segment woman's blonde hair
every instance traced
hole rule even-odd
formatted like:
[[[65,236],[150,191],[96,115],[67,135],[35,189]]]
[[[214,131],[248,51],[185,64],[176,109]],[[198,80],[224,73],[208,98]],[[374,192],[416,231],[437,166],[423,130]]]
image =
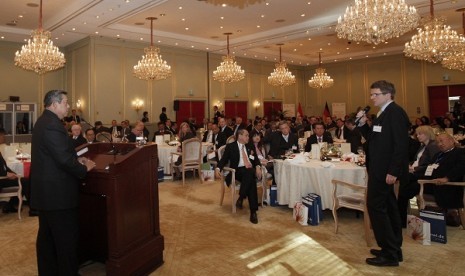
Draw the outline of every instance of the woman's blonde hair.
[[[427,125],[421,125],[416,128],[416,134],[423,134],[427,136],[430,141],[434,141],[436,137],[434,130],[431,126]]]

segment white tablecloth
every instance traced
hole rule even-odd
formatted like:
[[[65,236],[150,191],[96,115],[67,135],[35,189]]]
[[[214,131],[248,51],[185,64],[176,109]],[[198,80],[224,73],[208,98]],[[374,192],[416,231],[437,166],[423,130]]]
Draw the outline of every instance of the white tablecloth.
[[[158,151],[159,165],[164,167],[164,173],[167,174],[171,174],[170,167],[171,158],[171,154],[172,152],[176,152],[178,147],[176,146],[170,146],[166,144],[157,144]],[[208,147],[212,145],[209,143],[202,142],[202,157],[206,154]]]
[[[19,175],[24,176],[24,166],[23,162],[16,160],[15,161],[11,160],[6,160],[7,166],[14,172]]]
[[[331,182],[332,178],[355,184],[366,185],[366,169],[349,162],[334,162],[335,167],[331,168],[325,168],[321,166],[322,162],[318,160],[311,160],[302,164],[294,164],[288,161],[276,160],[274,166],[275,180],[277,184],[278,200],[280,205],[287,205],[292,209],[296,201],[301,201],[302,196],[312,192],[321,196],[323,209],[332,209],[333,200],[332,199],[333,184]],[[342,194],[351,191],[338,186],[338,194]]]

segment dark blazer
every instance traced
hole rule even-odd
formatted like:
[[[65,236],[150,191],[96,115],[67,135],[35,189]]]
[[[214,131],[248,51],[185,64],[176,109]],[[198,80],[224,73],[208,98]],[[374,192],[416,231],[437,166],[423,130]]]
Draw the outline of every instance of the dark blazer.
[[[347,139],[346,137],[347,135],[348,133],[349,135],[350,129],[345,126],[343,127],[344,139],[348,140]],[[336,138],[340,139],[341,132],[341,128],[337,127],[335,131],[335,134]]]
[[[274,158],[279,158],[288,150],[293,148],[291,147],[295,147],[294,152],[298,152],[298,139],[296,135],[296,134],[290,132],[289,135],[288,141],[287,143],[283,137],[282,138],[282,133],[279,131],[275,131],[277,132],[272,133],[270,137],[270,149],[268,155],[272,156]]]
[[[122,128],[121,131],[121,136],[123,137],[129,135],[131,133],[131,129],[128,127],[126,128]]]
[[[218,134],[213,134],[213,143],[216,147],[218,149],[222,146],[226,144],[227,138],[222,132],[218,132]]]
[[[72,116],[72,115],[68,117],[67,116],[66,121],[69,122],[75,121],[76,123],[80,123],[81,121],[81,120],[80,116],[76,115],[77,116]]]
[[[7,172],[14,173],[7,165],[7,164],[0,151],[0,176],[6,176],[7,174]]]
[[[208,129],[207,131],[205,131],[203,135],[202,142],[213,142],[211,141],[207,141],[208,135],[210,132]],[[212,135],[213,137],[213,133],[212,131]]]
[[[237,169],[238,167],[240,156],[238,142],[232,142],[234,143],[227,144],[223,155],[220,161],[218,162],[217,167],[221,170],[226,166],[227,166],[233,169]],[[247,154],[249,158],[249,160],[253,167],[260,166],[260,162],[255,151],[248,145],[245,145]],[[228,185],[230,184],[232,179],[232,175],[228,173],[225,180]],[[252,159],[249,157],[251,156],[255,157]],[[236,170],[236,174],[238,173]]]
[[[118,130],[121,134],[122,127],[120,126],[116,126],[116,130],[118,133]],[[112,125],[109,129],[109,133],[113,133],[114,128]]]
[[[161,122],[165,123],[168,119],[166,113],[162,112],[159,116],[160,122]]]
[[[222,134],[223,132],[224,134],[226,138],[226,139],[233,135],[234,133],[234,132],[230,127],[226,126],[225,126],[224,130],[221,130]]]
[[[305,152],[310,152],[311,150],[311,145],[313,144],[317,144],[318,142],[318,140],[316,134],[312,134],[311,136],[307,138],[307,142],[305,148]],[[331,144],[334,142],[330,133],[325,131],[323,134],[323,142],[325,142],[329,144]]]
[[[68,134],[57,115],[46,109],[36,122],[32,136],[31,165],[31,204],[34,209],[43,210],[60,210],[74,208],[78,207],[79,187],[80,179],[83,179],[87,173],[86,167],[78,162],[74,145]]]
[[[347,142],[351,144],[351,152],[356,153],[357,153],[358,148],[363,145],[362,144],[361,139],[362,139],[362,135],[359,129],[358,128],[354,128],[353,130],[348,129],[348,131],[347,133],[344,129],[344,137],[346,141]]]
[[[72,136],[69,138],[71,139],[73,143],[75,148],[87,143],[87,140],[81,135],[80,135],[75,139],[74,140]]]
[[[422,155],[419,160],[418,165],[418,166],[414,168],[414,172],[413,173],[417,178],[421,178],[424,174],[427,168],[427,166],[435,161],[434,157],[440,150],[437,145],[436,141],[430,141],[426,147]],[[420,150],[416,152],[418,153]]]
[[[243,129],[244,129],[244,125],[242,124],[238,125],[234,125],[232,131],[233,129],[233,135],[234,135],[236,134],[238,130]]]
[[[445,153],[439,152],[433,157],[433,161],[430,163],[436,163],[440,166],[433,170],[432,176],[424,178],[431,179],[447,177],[450,182],[459,182],[463,181],[465,170],[465,156],[464,149],[460,148],[455,148],[450,151]],[[434,185],[434,194],[436,203],[443,208],[463,208],[463,194],[464,190],[463,187],[458,186],[438,185]]]
[[[408,173],[408,136],[409,120],[407,115],[403,109],[394,102],[391,102],[381,114],[373,121],[373,125],[369,132],[367,141],[368,147],[367,161],[369,176],[372,180],[384,182],[387,173],[398,178],[404,173]],[[381,132],[374,131],[374,127],[381,128]],[[377,158],[371,158],[375,156]]]

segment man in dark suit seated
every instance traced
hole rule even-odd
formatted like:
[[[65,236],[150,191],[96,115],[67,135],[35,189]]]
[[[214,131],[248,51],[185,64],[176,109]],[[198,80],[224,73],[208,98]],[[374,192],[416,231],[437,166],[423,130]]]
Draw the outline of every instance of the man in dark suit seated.
[[[155,132],[153,137],[152,142],[155,142],[155,137],[158,135],[162,135],[162,136],[166,134],[168,134],[172,135],[172,133],[165,128],[165,124],[163,122],[159,122],[158,125],[158,131]]]
[[[261,164],[255,151],[247,146],[249,139],[249,133],[244,129],[237,130],[236,142],[231,143],[226,146],[224,153],[216,168],[216,175],[218,178],[222,178],[221,170],[229,163],[229,167],[236,170],[235,174],[235,178],[241,182],[239,194],[239,197],[236,203],[237,208],[242,209],[243,199],[248,198],[250,211],[250,221],[255,224],[257,224],[258,220],[256,212],[258,209],[258,203],[256,178],[261,179]],[[231,183],[232,175],[228,174],[225,180],[228,185]]]
[[[440,133],[436,140],[440,151],[433,158],[434,161],[428,166],[424,174],[424,179],[432,179],[437,182],[437,185],[425,185],[425,193],[434,195],[437,205],[444,209],[456,209],[463,208],[463,187],[458,186],[442,185],[447,182],[460,182],[464,180],[465,156],[464,149],[456,147],[454,138],[449,133]]]
[[[127,137],[128,141],[131,142],[136,142],[136,137],[143,137],[147,138],[144,133],[145,125],[141,121],[137,121],[134,126],[134,127],[131,131],[131,132]]]
[[[338,139],[343,140],[347,140],[347,137],[349,130],[344,121],[340,118],[336,120],[336,124],[335,137]]]
[[[234,131],[228,126],[227,125],[226,120],[224,118],[220,117],[218,120],[219,123],[218,124],[220,128],[220,131],[225,134],[226,139],[227,139],[234,134]]]
[[[298,139],[296,134],[290,132],[290,128],[289,124],[285,121],[281,121],[279,124],[279,131],[273,132],[270,136],[269,141],[270,145],[270,149],[268,155],[272,158],[282,158],[280,157],[290,150],[296,153],[298,152]]]
[[[204,162],[206,162],[209,160],[218,161],[218,157],[217,152],[218,149],[226,144],[226,138],[224,135],[224,133],[220,132],[220,130],[217,124],[213,123],[212,126],[212,133],[211,140],[206,139],[208,140],[202,142],[211,142],[213,145],[213,147],[204,158]],[[212,152],[216,152],[215,157],[210,159],[208,158],[208,154]]]
[[[75,148],[87,143],[87,141],[82,135],[81,126],[79,125],[73,125],[71,128],[71,133],[72,131],[71,137],[73,141],[74,145],[74,149]]]
[[[212,140],[213,136],[213,132],[212,127],[213,123],[209,122],[207,124],[207,128],[206,128],[204,133],[203,135],[202,142],[208,142],[213,143]]]
[[[93,129],[89,128],[90,129],[87,129],[85,133],[85,137],[87,141],[87,143],[93,143],[97,142],[95,132]]]
[[[116,138],[121,137],[121,133],[122,127],[118,125],[116,120],[112,120],[111,125],[111,127],[109,129],[113,139],[113,137]]]
[[[345,137],[346,142],[351,144],[351,152],[356,153],[357,153],[358,148],[362,146],[362,141],[361,143],[362,136],[359,129],[357,128],[356,127],[355,122],[353,118],[350,118],[345,121],[345,124],[348,130],[345,135],[344,137]]]
[[[324,126],[323,124],[318,122],[313,125],[313,128],[314,132],[311,136],[307,138],[307,142],[305,148],[305,152],[310,152],[311,150],[311,145],[314,144],[325,142],[329,144],[333,144],[333,140],[330,133],[325,131]]]
[[[4,188],[18,186],[18,182],[17,180],[18,176],[8,167],[1,153],[0,154],[0,177],[8,177],[5,179],[0,179],[0,190]],[[17,209],[13,206],[16,204],[17,198],[15,197],[11,197],[9,201],[3,208],[3,213],[17,212]]]
[[[110,133],[110,129],[106,127],[104,127],[102,122],[100,121],[96,121],[94,125],[95,126],[94,129],[95,134],[97,134],[101,132],[105,132]]]

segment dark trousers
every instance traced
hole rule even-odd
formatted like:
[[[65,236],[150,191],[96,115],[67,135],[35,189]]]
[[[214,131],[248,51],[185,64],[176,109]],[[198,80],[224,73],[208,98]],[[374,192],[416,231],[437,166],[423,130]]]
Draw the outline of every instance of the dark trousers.
[[[40,210],[39,215],[39,229],[36,243],[38,267],[39,275],[53,276],[58,275],[60,276],[65,275],[75,276],[78,272],[78,260],[77,255],[78,235],[79,231],[78,226],[78,208],[71,209],[46,211],[48,210]]]
[[[243,199],[248,198],[249,205],[251,213],[258,210],[258,205],[257,186],[255,176],[255,168],[238,167],[235,174],[235,178],[241,182],[239,193],[240,198]]]
[[[401,223],[402,227],[405,228],[406,224],[408,208],[410,199],[417,195],[420,189],[420,185],[417,182],[417,178],[413,174],[409,174],[409,176],[404,180],[401,179],[399,188],[398,201],[398,207],[400,215]]]
[[[1,179],[0,182],[0,188],[5,188],[18,186],[18,180],[16,179]],[[11,207],[15,207],[13,205],[17,204],[19,202],[17,197],[11,197],[8,203]]]
[[[380,247],[385,257],[393,260],[397,260],[398,256],[401,252],[402,238],[402,231],[400,217],[397,202],[394,191],[394,185],[389,185],[385,183],[385,179],[379,179],[376,181],[376,176],[369,179],[367,197],[367,207],[373,230],[378,246]]]

